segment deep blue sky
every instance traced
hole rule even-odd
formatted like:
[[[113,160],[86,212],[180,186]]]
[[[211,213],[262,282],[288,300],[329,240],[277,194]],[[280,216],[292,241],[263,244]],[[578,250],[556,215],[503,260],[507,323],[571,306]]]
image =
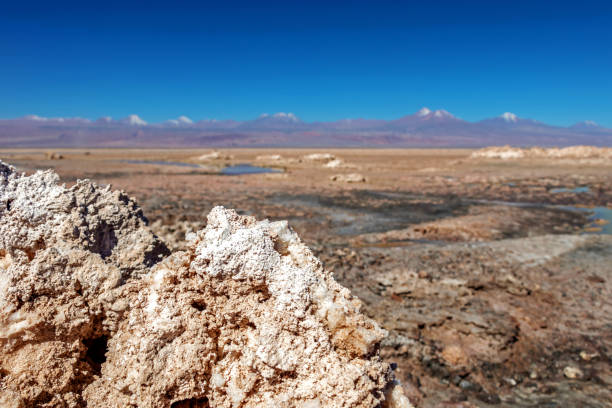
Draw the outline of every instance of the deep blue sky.
[[[122,117],[134,112],[152,123],[185,114],[193,119],[214,118],[250,119],[264,112],[293,112],[306,121],[338,119],[348,117],[395,118],[423,107],[442,108],[470,121],[509,112],[563,126],[589,118],[612,128],[612,1],[435,1],[401,2],[372,1],[198,2],[90,2],[1,2],[0,7],[0,119],[35,113],[42,116]]]

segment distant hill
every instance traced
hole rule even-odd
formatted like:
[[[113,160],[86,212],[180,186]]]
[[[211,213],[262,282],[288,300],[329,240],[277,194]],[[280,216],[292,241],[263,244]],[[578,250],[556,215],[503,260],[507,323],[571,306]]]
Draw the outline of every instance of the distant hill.
[[[495,145],[530,146],[558,146],[581,145],[612,146],[612,130],[600,126],[588,120],[569,127],[552,126],[535,120],[522,118],[507,112],[498,117],[475,122],[469,122],[456,117],[447,111],[423,108],[417,112],[394,120],[362,119],[347,119],[330,122],[304,122],[292,113],[265,114],[253,120],[244,121],[224,120],[206,120],[194,122],[185,115],[159,123],[149,123],[135,115],[116,120],[107,116],[93,121],[81,118],[47,118],[31,115],[20,118],[0,120],[0,147],[194,147],[479,147]]]

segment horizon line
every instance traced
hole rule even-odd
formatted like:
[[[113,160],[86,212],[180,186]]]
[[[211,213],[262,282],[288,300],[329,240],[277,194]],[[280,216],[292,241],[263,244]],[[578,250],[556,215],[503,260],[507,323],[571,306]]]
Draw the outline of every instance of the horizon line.
[[[499,115],[486,117],[475,120],[463,119],[443,109],[432,110],[427,107],[423,107],[415,112],[402,115],[393,119],[384,119],[373,117],[345,117],[329,120],[313,120],[309,121],[303,120],[292,112],[285,112],[281,111],[273,113],[265,112],[247,119],[235,119],[231,118],[223,119],[212,118],[192,119],[184,114],[174,118],[170,118],[160,121],[147,121],[134,112],[116,119],[111,116],[101,116],[94,119],[83,116],[40,116],[36,114],[28,114],[16,117],[2,117],[0,121],[28,120],[34,122],[51,122],[80,121],[93,124],[100,123],[118,123],[135,122],[130,124],[139,126],[170,125],[180,125],[184,126],[195,125],[199,123],[232,122],[242,123],[267,119],[275,119],[286,120],[290,123],[314,124],[319,123],[330,123],[346,121],[381,121],[390,122],[408,117],[436,118],[440,119],[445,118],[473,124],[489,120],[500,119],[512,124],[521,121],[529,121],[553,127],[567,128],[577,125],[582,125],[607,128],[592,120],[586,119],[567,125],[549,124],[530,117],[522,117],[510,112],[505,112]]]

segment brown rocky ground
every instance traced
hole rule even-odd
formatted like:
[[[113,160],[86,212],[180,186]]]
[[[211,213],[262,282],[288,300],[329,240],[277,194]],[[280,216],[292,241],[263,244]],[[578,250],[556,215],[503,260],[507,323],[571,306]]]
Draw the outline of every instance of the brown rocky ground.
[[[586,207],[598,207],[603,215],[612,205],[612,163],[535,157],[509,161],[470,158],[469,150],[252,150],[226,150],[201,160],[209,151],[104,150],[47,152],[18,150],[1,152],[0,157],[27,172],[53,167],[68,184],[82,177],[125,190],[139,202],[157,234],[173,249],[185,248],[184,234],[204,227],[206,213],[219,204],[259,218],[286,219],[343,284],[364,301],[366,313],[391,332],[383,344],[382,356],[398,364],[397,373],[417,406],[484,406],[612,407],[612,236],[593,233],[606,226],[604,221],[596,221]],[[282,169],[284,173],[229,176],[215,174],[223,165],[249,163]],[[129,160],[199,163],[202,167],[125,162]],[[336,175],[360,174],[364,178],[348,184]]]

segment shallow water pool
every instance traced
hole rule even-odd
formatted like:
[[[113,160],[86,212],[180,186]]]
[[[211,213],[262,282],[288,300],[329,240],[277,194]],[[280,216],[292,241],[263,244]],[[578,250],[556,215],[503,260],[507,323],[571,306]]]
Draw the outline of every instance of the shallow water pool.
[[[225,175],[239,175],[250,174],[273,173],[281,173],[282,170],[270,168],[255,166],[248,164],[244,163],[225,167],[220,172],[220,174]]]
[[[554,194],[557,193],[577,193],[575,194],[582,193],[589,193],[589,190],[590,191],[588,186],[579,186],[581,187],[571,188],[554,188],[549,191],[549,192]]]
[[[585,226],[585,233],[606,234],[612,234],[612,209],[605,207],[582,208],[580,207],[566,207],[575,211],[585,212],[589,214],[588,216],[590,223]]]

